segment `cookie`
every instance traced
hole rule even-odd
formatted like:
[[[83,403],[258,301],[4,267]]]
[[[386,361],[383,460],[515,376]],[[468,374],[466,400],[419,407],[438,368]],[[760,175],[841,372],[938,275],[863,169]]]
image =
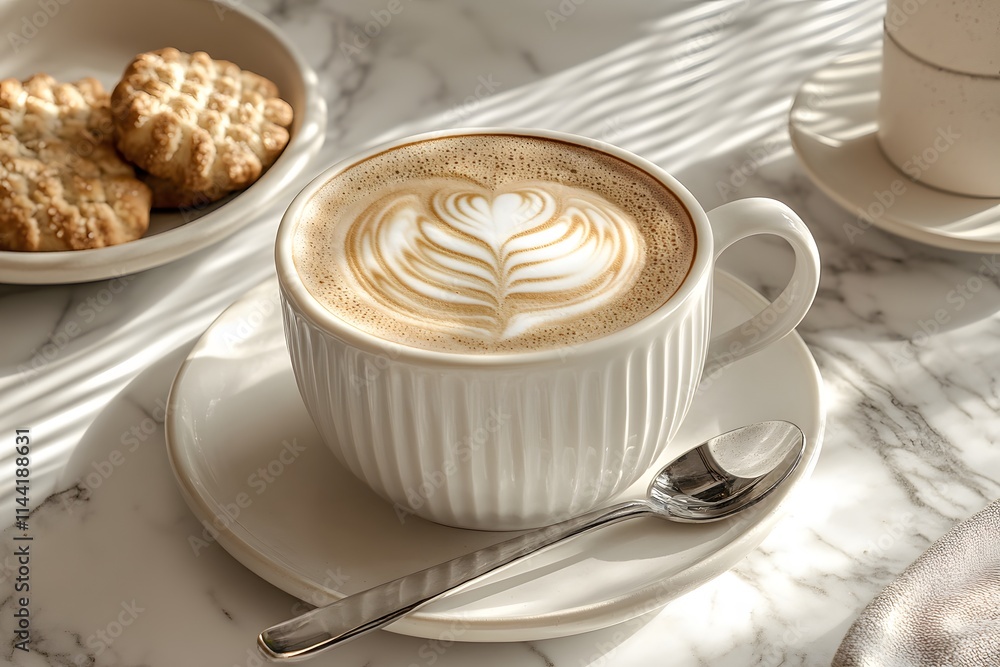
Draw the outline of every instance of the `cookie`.
[[[148,229],[151,197],[150,189],[136,178],[133,167],[120,158],[114,147],[108,94],[97,80],[88,77],[76,83],[60,83],[47,74],[38,74],[22,82],[14,79],[0,80],[0,249],[22,251],[73,250],[104,247],[136,239]]]
[[[213,59],[203,52],[188,54],[172,48],[140,54],[129,65],[111,97],[117,146],[126,158],[151,175],[170,183],[187,198],[205,202],[214,201],[233,191],[248,187],[272,164],[287,144],[293,114],[290,105],[279,97],[276,85],[262,76],[241,69],[231,62]]]

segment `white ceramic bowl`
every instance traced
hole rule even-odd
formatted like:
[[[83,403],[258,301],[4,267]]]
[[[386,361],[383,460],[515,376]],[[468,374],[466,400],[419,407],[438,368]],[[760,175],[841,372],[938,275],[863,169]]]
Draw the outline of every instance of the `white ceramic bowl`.
[[[184,51],[204,50],[215,58],[228,60],[273,80],[295,113],[290,142],[276,162],[248,189],[200,212],[154,212],[148,233],[140,239],[116,246],[86,250],[37,253],[0,251],[0,282],[31,284],[83,282],[114,277],[158,266],[220,241],[256,218],[255,213],[274,199],[306,165],[323,143],[326,124],[325,104],[318,91],[316,75],[295,48],[274,25],[239,2],[213,2],[209,0],[18,0],[0,4],[0,25],[4,26],[4,48],[0,53],[1,76],[23,79],[42,71],[62,80],[74,81],[87,76],[97,77],[109,89],[115,86],[126,66],[137,53],[172,46]]]

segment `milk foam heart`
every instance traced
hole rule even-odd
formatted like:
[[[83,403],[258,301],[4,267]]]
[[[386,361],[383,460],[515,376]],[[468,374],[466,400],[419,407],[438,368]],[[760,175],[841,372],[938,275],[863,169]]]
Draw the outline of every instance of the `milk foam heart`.
[[[374,309],[381,308],[445,333],[478,338],[491,343],[528,333],[550,324],[585,314],[624,294],[634,283],[644,261],[643,240],[634,222],[621,210],[593,192],[552,183],[525,183],[494,193],[459,180],[436,179],[419,196],[404,186],[386,193],[350,225],[344,225],[344,238],[335,237],[335,246],[342,246],[359,298]]]
[[[333,314],[364,331],[396,343],[450,351],[519,351],[582,343],[630,325],[664,303],[679,287],[692,264],[696,241],[690,215],[664,185],[636,167],[585,147],[539,138],[496,135],[467,135],[406,144],[356,163],[331,179],[312,199],[296,231],[293,252],[296,268],[308,290]]]

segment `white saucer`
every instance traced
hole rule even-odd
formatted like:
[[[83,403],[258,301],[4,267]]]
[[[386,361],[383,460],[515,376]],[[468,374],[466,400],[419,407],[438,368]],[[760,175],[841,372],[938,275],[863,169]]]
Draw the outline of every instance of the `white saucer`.
[[[790,113],[790,141],[809,175],[824,192],[861,220],[853,230],[844,230],[852,238],[870,224],[907,238],[943,248],[982,253],[1000,251],[1000,199],[977,198],[951,194],[916,183],[899,171],[885,158],[876,140],[876,116],[880,89],[881,51],[869,51],[843,57],[814,73],[799,90]]]
[[[278,307],[276,280],[256,287],[222,314],[196,345],[178,373],[170,394],[166,431],[169,456],[184,497],[203,524],[221,526],[217,539],[237,560],[274,585],[311,603],[323,603],[498,541],[509,534],[459,530],[410,517],[402,524],[391,507],[341,468],[319,438],[300,399],[286,353]],[[729,569],[762,541],[779,516],[778,504],[808,477],[819,455],[825,414],[819,373],[811,354],[796,333],[767,349],[726,369],[700,392],[678,438],[691,446],[724,430],[763,419],[786,419],[798,424],[807,436],[806,456],[790,482],[770,500],[735,520],[703,525],[672,524],[658,519],[639,519],[605,528],[546,551],[395,623],[389,630],[430,639],[446,635],[464,641],[520,641],[564,636],[606,627],[652,610]],[[714,322],[726,329],[766,305],[762,297],[732,276],[717,274]],[[645,480],[628,491],[638,497],[645,490]]]
[[[88,75],[99,79],[109,90],[118,82],[127,64],[140,52],[171,46],[187,51],[203,50],[216,58],[229,60],[272,79],[295,112],[290,141],[277,161],[248,189],[202,211],[153,212],[149,231],[142,238],[121,245],[87,250],[31,253],[0,251],[0,282],[27,284],[73,283],[111,278],[158,266],[185,256],[225,238],[257,218],[259,211],[283,192],[323,144],[326,124],[325,103],[319,92],[316,75],[288,39],[270,21],[236,1],[180,0],[98,0],[40,3],[35,0],[19,0],[0,4],[0,25],[6,25],[4,43],[23,32],[31,38],[10,43],[0,54],[1,76],[23,78],[42,71],[64,81],[75,81]]]

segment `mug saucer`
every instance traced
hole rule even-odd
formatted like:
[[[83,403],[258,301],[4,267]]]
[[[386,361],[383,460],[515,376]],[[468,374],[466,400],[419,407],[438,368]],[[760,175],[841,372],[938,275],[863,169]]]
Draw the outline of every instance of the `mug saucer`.
[[[870,50],[841,57],[816,71],[800,86],[790,112],[789,127],[791,143],[807,173],[819,188],[848,211],[858,216],[858,224],[844,228],[851,240],[870,225],[912,240],[947,249],[981,253],[1000,252],[1000,198],[981,198],[958,195],[925,186],[910,179],[889,162],[878,145],[876,134],[882,57],[880,50]]]
[[[272,279],[247,292],[213,323],[188,355],[171,388],[166,424],[167,448],[174,474],[187,504],[204,525],[209,539],[215,539],[238,561],[275,586],[310,603],[319,605],[504,539],[511,534],[458,529],[400,514],[340,466],[320,439],[299,396],[284,343],[276,280]],[[651,518],[636,519],[575,538],[489,576],[389,626],[387,630],[424,638],[452,637],[467,641],[525,641],[566,636],[614,625],[660,607],[731,568],[763,540],[780,517],[785,499],[808,478],[819,456],[825,418],[821,380],[814,358],[795,332],[765,350],[728,367],[704,382],[676,439],[688,447],[723,431],[762,419],[786,419],[800,425],[808,442],[803,461],[787,484],[766,501],[732,520],[700,525],[674,524]],[[764,298],[736,278],[716,271],[713,320],[720,328],[737,324],[766,305]],[[641,496],[649,480],[643,479],[624,494]]]

